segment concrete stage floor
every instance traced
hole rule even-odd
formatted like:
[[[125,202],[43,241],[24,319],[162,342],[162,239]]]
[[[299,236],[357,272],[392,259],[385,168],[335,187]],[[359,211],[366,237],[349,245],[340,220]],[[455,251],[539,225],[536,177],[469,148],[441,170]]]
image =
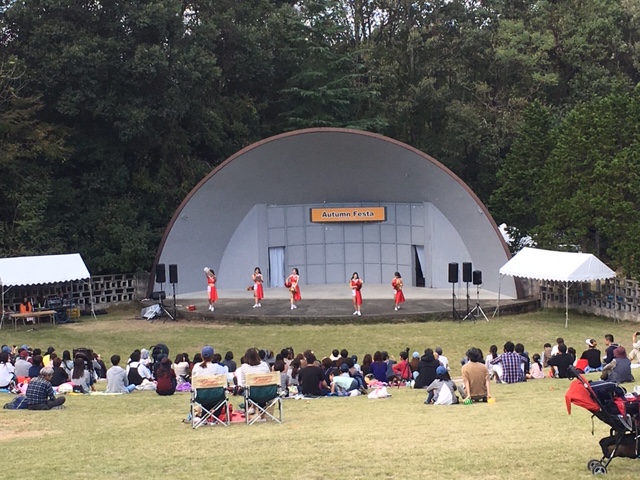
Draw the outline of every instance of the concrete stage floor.
[[[190,320],[200,319],[219,322],[258,323],[335,323],[355,322],[360,323],[390,321],[419,321],[443,319],[453,319],[452,302],[452,289],[436,289],[405,286],[404,291],[406,299],[399,311],[395,311],[393,291],[389,284],[364,284],[362,291],[363,297],[362,316],[354,316],[350,288],[346,285],[301,285],[301,299],[296,310],[290,310],[288,289],[283,288],[266,288],[261,308],[254,308],[253,291],[218,289],[219,299],[215,304],[215,312],[208,311],[207,291],[176,295],[176,306],[178,317]],[[502,313],[532,310],[538,301],[517,299],[501,296],[500,309]],[[496,308],[498,293],[480,289],[479,294],[480,306],[490,321]],[[463,318],[467,312],[466,286],[456,289],[455,308]],[[469,285],[469,309],[476,307],[476,287]],[[173,314],[173,298],[169,295],[164,304],[169,312]],[[187,305],[196,305],[196,311],[186,311]],[[480,312],[475,319],[485,321]],[[468,321],[474,320],[469,316]],[[167,289],[168,296],[171,291]]]

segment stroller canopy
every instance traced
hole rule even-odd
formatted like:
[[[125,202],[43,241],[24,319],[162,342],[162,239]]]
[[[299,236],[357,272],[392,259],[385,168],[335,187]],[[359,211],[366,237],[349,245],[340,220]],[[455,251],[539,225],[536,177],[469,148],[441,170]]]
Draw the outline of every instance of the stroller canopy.
[[[571,384],[565,395],[565,400],[567,409],[569,416],[571,413],[571,404],[577,405],[593,413],[598,412],[600,407],[593,397],[587,386],[586,386],[579,380],[574,380]]]

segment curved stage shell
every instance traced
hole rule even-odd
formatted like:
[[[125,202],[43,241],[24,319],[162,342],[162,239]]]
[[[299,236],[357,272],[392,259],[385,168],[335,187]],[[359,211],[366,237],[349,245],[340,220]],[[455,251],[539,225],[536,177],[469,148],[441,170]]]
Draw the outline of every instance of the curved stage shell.
[[[499,268],[510,259],[509,251],[487,209],[465,183],[436,160],[410,146],[380,135],[355,130],[322,128],[296,131],[275,136],[248,146],[228,159],[209,174],[189,193],[175,213],[163,236],[154,264],[177,264],[180,278],[175,292],[185,294],[206,290],[203,267],[208,266],[216,272],[219,289],[241,289],[250,285],[253,268],[260,266],[267,287],[280,287],[293,266],[300,269],[301,284],[346,284],[354,270],[369,284],[390,284],[395,271],[401,272],[405,284],[437,288],[449,287],[448,264],[456,261],[460,266],[459,284],[462,280],[462,262],[472,262],[473,269],[482,271],[483,289],[499,291]],[[369,222],[367,216],[350,221],[313,222],[310,209],[346,208],[350,211],[359,207],[382,207],[384,218]],[[502,294],[517,298],[516,283],[508,276],[501,283]],[[330,210],[325,218],[339,215]]]

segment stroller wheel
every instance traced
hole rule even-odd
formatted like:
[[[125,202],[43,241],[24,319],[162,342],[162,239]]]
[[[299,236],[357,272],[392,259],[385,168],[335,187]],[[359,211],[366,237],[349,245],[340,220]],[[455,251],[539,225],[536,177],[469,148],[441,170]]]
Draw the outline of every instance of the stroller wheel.
[[[594,466],[601,462],[595,459],[592,459],[588,461],[587,468],[588,471],[591,472]]]
[[[597,462],[592,468],[591,470],[592,474],[597,475],[603,475],[607,473],[607,471],[606,467],[599,462]]]

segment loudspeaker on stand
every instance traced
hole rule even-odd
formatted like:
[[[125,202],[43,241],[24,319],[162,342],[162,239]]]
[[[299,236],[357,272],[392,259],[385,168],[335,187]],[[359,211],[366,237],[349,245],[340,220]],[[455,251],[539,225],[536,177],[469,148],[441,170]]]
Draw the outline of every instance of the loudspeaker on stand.
[[[451,283],[458,283],[459,270],[458,263],[454,262],[448,264],[448,282]]]
[[[169,283],[173,284],[177,284],[178,282],[178,273],[177,264],[170,264],[169,267]]]
[[[155,271],[156,277],[156,283],[166,283],[166,273],[165,264],[157,264],[156,267],[156,273]]]

